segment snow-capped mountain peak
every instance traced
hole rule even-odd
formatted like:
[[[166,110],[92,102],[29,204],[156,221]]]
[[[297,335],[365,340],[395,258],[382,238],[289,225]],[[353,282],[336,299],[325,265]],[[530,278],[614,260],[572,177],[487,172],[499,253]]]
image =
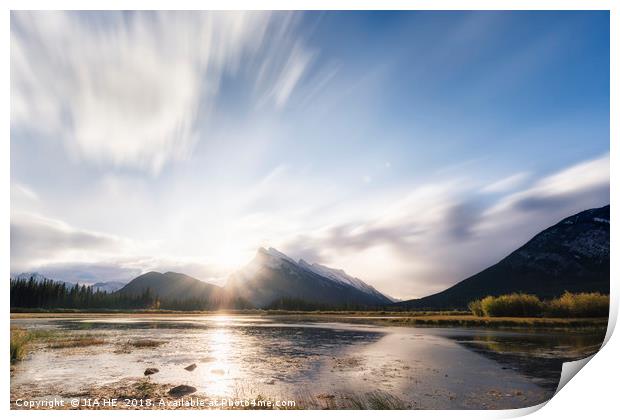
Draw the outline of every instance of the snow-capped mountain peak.
[[[373,287],[367,284],[358,278],[348,275],[344,270],[331,268],[317,263],[313,263],[311,264],[300,258],[298,265],[305,269],[321,276],[329,279],[337,283],[349,285],[363,292],[380,297],[382,297],[390,301],[393,301],[393,299],[379,292]]]
[[[285,254],[272,247],[271,247],[267,249],[261,248],[262,252],[263,252],[274,258],[282,259],[287,261],[294,262],[294,260],[293,260]]]
[[[296,264],[296,262],[286,255],[276,249],[271,247],[267,249],[261,246],[258,251],[255,259],[253,262],[257,264],[263,264],[271,268],[279,268],[284,261],[294,264]]]

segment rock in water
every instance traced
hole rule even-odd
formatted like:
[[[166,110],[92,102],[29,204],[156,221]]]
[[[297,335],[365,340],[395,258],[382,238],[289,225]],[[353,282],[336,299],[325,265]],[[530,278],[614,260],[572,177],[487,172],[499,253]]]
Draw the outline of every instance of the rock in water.
[[[196,364],[192,364],[190,365],[185,367],[184,369],[188,371],[192,371],[196,369],[197,365]]]
[[[152,375],[159,372],[160,371],[156,368],[148,368],[144,371],[144,375],[147,376]]]
[[[168,394],[174,397],[179,397],[191,394],[197,391],[198,390],[194,387],[187,385],[180,385],[173,388],[168,391]]]

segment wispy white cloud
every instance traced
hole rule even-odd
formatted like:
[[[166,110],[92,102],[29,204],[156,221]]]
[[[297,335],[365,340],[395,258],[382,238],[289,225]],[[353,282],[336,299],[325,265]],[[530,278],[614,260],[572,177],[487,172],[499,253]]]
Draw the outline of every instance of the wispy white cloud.
[[[482,188],[481,191],[484,193],[502,193],[512,191],[519,187],[523,185],[523,183],[529,179],[530,174],[526,172],[520,172],[498,180]]]
[[[286,104],[295,88],[304,74],[312,58],[312,54],[306,51],[301,47],[296,45],[285,66],[282,70],[281,74],[276,84],[273,89],[273,95],[275,103],[278,107],[282,107]]]
[[[199,138],[208,138],[209,132],[196,132],[197,118],[205,121],[214,105],[224,76],[236,74],[266,62],[267,82],[261,89],[273,96],[276,107],[284,107],[291,97],[313,56],[294,34],[294,23],[286,13],[248,12],[159,12],[105,13],[97,17],[70,12],[20,12],[12,12],[11,51],[11,122],[13,128],[29,130],[61,139],[74,158],[105,164],[138,168],[157,173],[167,162],[188,157]],[[254,84],[259,84],[257,76],[252,74]]]
[[[129,251],[133,245],[131,240],[112,235],[75,228],[62,221],[41,216],[36,214],[14,213],[11,217],[11,257],[12,271],[21,270],[27,267],[58,261],[96,261],[109,256]]]
[[[462,179],[429,183],[415,188],[395,201],[384,203],[384,210],[371,218],[351,219],[291,238],[280,246],[294,256],[338,266],[370,282],[381,290],[399,297],[419,297],[437,292],[496,262],[545,228],[577,212],[609,203],[609,155],[600,158],[580,163],[539,179],[532,186],[516,192],[501,195],[499,190],[508,190],[507,185],[498,188],[499,198],[487,204],[479,197],[480,188],[475,182],[467,183]]]
[[[610,166],[609,153],[598,158],[582,162],[540,179],[530,188],[509,195],[501,199],[496,205],[489,209],[488,215],[497,214],[502,212],[519,210],[523,211],[540,209],[544,210],[546,206],[555,206],[558,201],[572,201],[578,203],[586,200],[575,200],[581,196],[586,196],[592,193],[599,194],[609,190],[610,176]]]
[[[12,200],[18,200],[25,199],[31,201],[38,201],[39,197],[37,193],[32,189],[28,186],[20,183],[13,183],[11,186],[11,190]]]
[[[175,271],[182,272],[208,282],[223,283],[228,269],[218,262],[210,261],[206,262],[197,257],[168,257],[158,254],[153,257],[152,244],[90,230],[79,229],[62,221],[35,214],[18,213],[12,215],[11,226],[11,272],[15,274],[22,272],[39,272],[49,277],[69,282],[128,281],[145,271]]]

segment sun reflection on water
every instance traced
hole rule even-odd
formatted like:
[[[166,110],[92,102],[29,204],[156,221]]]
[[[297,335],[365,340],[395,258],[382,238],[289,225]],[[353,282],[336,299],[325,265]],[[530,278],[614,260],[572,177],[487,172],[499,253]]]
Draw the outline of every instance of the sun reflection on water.
[[[238,377],[240,368],[236,354],[238,346],[233,345],[236,339],[231,329],[227,328],[216,328],[218,329],[207,330],[202,341],[204,346],[209,349],[208,353],[210,362],[203,373],[204,388],[210,395],[230,395],[235,386],[235,381]],[[229,317],[224,316],[218,317],[217,323],[225,323]]]
[[[216,315],[211,318],[211,321],[216,324],[228,324],[234,320],[232,316],[224,314],[218,314],[220,315]]]

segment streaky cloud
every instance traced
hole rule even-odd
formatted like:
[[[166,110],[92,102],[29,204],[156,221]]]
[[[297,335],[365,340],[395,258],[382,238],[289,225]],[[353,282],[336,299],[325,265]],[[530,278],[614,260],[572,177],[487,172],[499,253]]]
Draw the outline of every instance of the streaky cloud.
[[[11,128],[60,139],[73,158],[101,165],[135,168],[158,174],[167,163],[188,158],[199,139],[209,138],[209,132],[196,128],[199,121],[208,121],[210,112],[216,105],[224,77],[242,77],[241,71],[259,91],[257,101],[266,96],[277,109],[286,106],[314,56],[295,35],[295,23],[286,12],[104,12],[95,17],[73,12],[12,12],[11,49]],[[246,68],[262,68],[263,75],[253,74]]]

